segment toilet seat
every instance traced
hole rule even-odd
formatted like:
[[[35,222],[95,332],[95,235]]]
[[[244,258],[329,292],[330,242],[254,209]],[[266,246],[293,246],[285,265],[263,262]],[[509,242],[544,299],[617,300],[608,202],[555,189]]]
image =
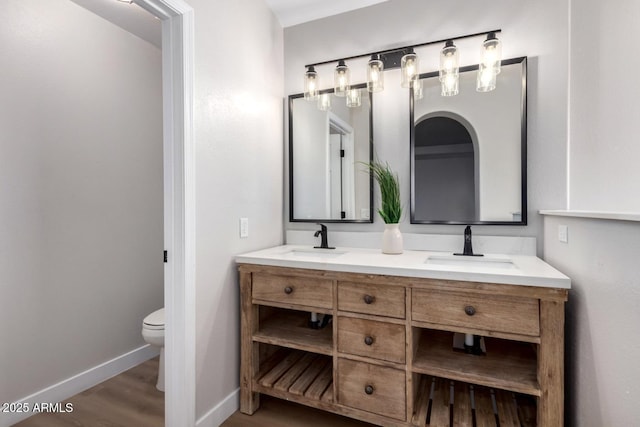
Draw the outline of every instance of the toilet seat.
[[[143,328],[149,330],[165,330],[165,313],[164,308],[160,309],[155,311],[150,314],[144,318],[143,323]]]
[[[159,360],[158,378],[156,388],[161,391],[165,391],[164,370],[164,356],[165,328],[165,315],[164,308],[162,308],[153,312],[144,318],[142,328],[142,336],[146,343],[152,346],[158,347],[160,351]]]

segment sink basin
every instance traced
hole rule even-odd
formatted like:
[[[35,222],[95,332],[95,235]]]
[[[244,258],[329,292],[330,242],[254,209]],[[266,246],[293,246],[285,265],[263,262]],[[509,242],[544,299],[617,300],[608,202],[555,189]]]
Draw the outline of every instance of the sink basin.
[[[308,249],[302,248],[298,249],[294,249],[287,253],[296,256],[312,257],[321,258],[333,258],[338,257],[346,253],[345,251],[341,251],[333,249],[320,249],[310,248]]]
[[[515,264],[508,258],[486,257],[488,256],[475,257],[448,255],[430,255],[425,262],[426,264],[448,266],[457,266],[473,268],[513,269],[517,268]]]

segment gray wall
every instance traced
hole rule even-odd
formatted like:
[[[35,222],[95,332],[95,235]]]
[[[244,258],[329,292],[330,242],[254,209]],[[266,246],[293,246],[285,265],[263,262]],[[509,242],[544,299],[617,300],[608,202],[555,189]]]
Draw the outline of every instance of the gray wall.
[[[142,320],[150,312],[163,306],[163,223],[161,51],[67,0],[6,0],[0,8],[0,42],[3,60],[0,69],[0,298],[0,402],[12,402],[144,345],[141,335]]]
[[[566,355],[565,359],[566,381],[566,425],[580,427],[623,426],[637,425],[640,419],[638,371],[638,361],[640,357],[640,342],[638,338],[638,327],[640,319],[638,287],[640,283],[637,265],[640,252],[640,223],[633,222],[561,217],[545,217],[545,260],[573,279],[566,309]],[[569,242],[563,243],[558,241],[558,228],[561,224],[569,227]]]
[[[536,2],[501,0],[492,3],[490,7],[481,2],[437,0],[427,2],[420,0],[392,0],[367,8],[291,27],[285,29],[285,94],[300,93],[305,64],[498,28],[502,28],[503,54],[504,58],[529,56],[528,105],[528,181],[529,223],[527,227],[474,226],[475,234],[533,236],[542,239],[542,219],[537,213],[538,209],[565,205],[567,187],[558,184],[566,181],[567,90],[568,56],[568,2],[549,0]],[[374,142],[377,155],[398,171],[405,208],[409,209],[409,108],[408,91],[399,87],[399,70],[385,72],[385,91],[374,94]],[[463,231],[463,226],[423,225],[410,225],[408,211],[400,228],[403,232],[457,234]],[[458,43],[461,51],[461,65],[477,63],[479,59],[479,46],[483,38]],[[422,72],[436,70],[440,46],[434,46],[420,54]],[[376,213],[375,224],[331,225],[332,230],[349,231],[382,231],[383,223]],[[349,61],[354,82],[365,82],[364,61]],[[317,68],[323,88],[329,86],[334,64]],[[315,225],[286,223],[287,229],[314,229]]]
[[[234,395],[239,386],[239,325],[240,313],[239,290],[234,255],[279,244],[283,238],[283,57],[282,28],[263,0],[241,0],[227,1],[189,0],[195,14],[195,113],[194,117],[196,172],[196,329],[197,418],[201,417],[225,399]],[[249,238],[239,239],[239,217],[249,218]]]
[[[640,157],[640,102],[640,87],[635,77],[640,66],[640,57],[637,53],[640,36],[640,2],[633,0],[616,0],[604,2],[596,0],[572,1],[571,16],[570,115],[570,191],[569,208],[580,210],[640,211],[640,169],[637,162]]]
[[[637,289],[640,284],[637,264],[640,253],[640,222],[560,217],[545,218],[544,258],[572,278],[573,283],[567,306],[567,352],[566,363],[567,425],[585,427],[637,425],[640,418],[638,374],[639,347],[638,336],[640,294]],[[640,2],[629,0],[616,0],[604,3],[597,0],[571,2],[570,122],[568,204],[551,207],[598,211],[640,213],[640,170],[636,163],[640,155],[640,146],[637,142],[640,131],[638,99],[640,87],[632,76],[640,64],[639,56],[631,53],[637,51],[637,42],[640,38]],[[569,244],[558,242],[558,225],[568,225]]]

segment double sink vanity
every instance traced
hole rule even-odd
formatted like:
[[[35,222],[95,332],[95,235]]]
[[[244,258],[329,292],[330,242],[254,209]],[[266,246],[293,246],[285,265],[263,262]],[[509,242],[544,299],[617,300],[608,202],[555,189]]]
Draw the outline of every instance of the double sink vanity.
[[[406,251],[399,255],[384,255],[379,250],[358,248],[314,249],[308,246],[285,245],[237,256],[241,291],[241,412],[252,415],[259,407],[261,393],[384,426],[446,426],[451,425],[556,426],[563,425],[564,306],[571,280],[535,256],[487,254],[482,257],[460,257],[444,252]],[[470,354],[458,345],[466,335],[482,338],[482,354]],[[324,328],[312,323],[311,318],[324,318]]]
[[[241,412],[252,415],[259,407],[261,393],[384,426],[562,426],[564,419],[564,309],[571,280],[535,256],[515,255],[456,256],[449,252],[406,250],[400,255],[384,255],[377,249],[347,248],[315,249],[310,246],[285,245],[237,256],[241,291]],[[408,90],[410,158],[398,165],[410,170],[408,216],[411,224],[527,225],[527,57],[502,60],[499,91],[476,91],[478,65],[459,68],[460,93],[455,97],[440,97],[441,83],[438,71],[418,75],[420,91]],[[373,175],[357,170],[374,159],[373,95],[369,93],[356,105],[348,105],[330,89],[320,91],[331,100],[331,108],[320,108],[301,93],[288,96],[288,162],[289,222],[372,223],[375,217]],[[464,255],[472,255],[470,227],[466,228],[465,243]],[[326,248],[326,226],[322,228],[323,244]],[[364,92],[366,84],[351,86]]]

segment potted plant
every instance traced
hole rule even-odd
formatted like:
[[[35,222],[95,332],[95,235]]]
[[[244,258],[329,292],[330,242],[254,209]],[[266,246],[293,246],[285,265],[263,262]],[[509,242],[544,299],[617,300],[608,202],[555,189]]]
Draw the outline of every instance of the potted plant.
[[[387,162],[383,164],[377,161],[366,164],[372,173],[379,187],[381,196],[381,207],[377,210],[385,223],[385,230],[383,234],[382,247],[382,252],[388,254],[400,254],[403,250],[403,242],[402,235],[399,229],[399,224],[402,214],[402,209],[398,176],[393,173]]]

